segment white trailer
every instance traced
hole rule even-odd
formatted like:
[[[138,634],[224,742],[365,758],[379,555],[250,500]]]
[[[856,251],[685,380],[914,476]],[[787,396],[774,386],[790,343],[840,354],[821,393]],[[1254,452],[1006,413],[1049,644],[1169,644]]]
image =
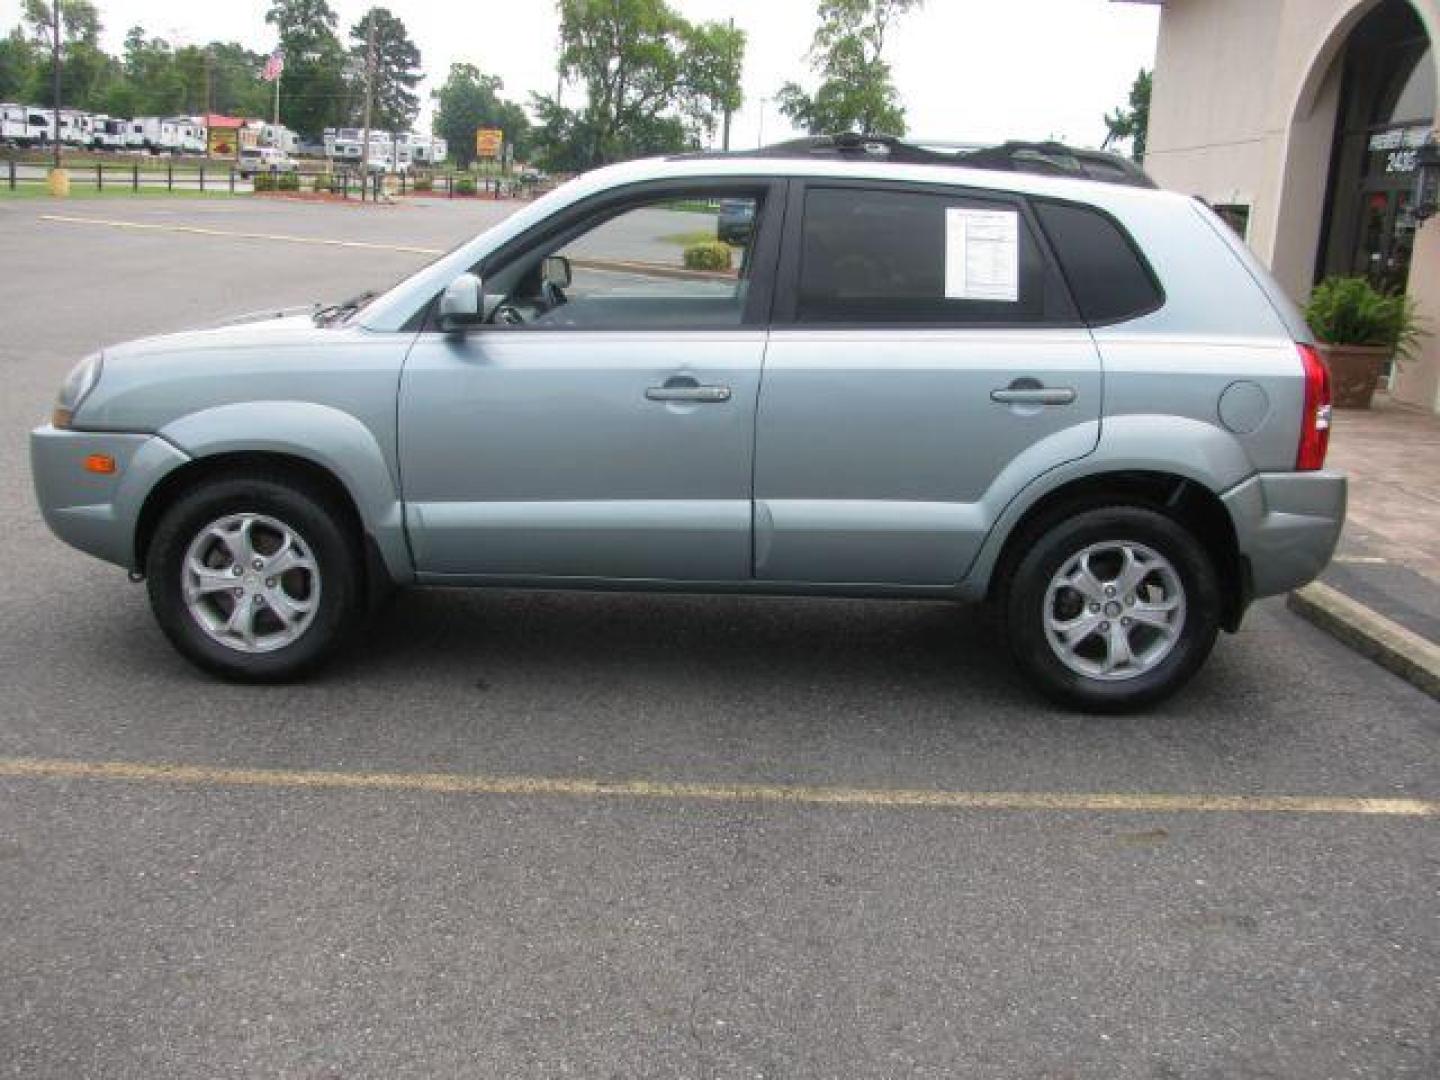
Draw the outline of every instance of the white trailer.
[[[176,143],[175,150],[185,153],[205,153],[205,126],[203,120],[185,116],[168,118],[176,133]]]
[[[275,149],[286,155],[291,155],[299,151],[300,141],[299,135],[284,125],[277,125],[269,123],[264,123],[259,126],[257,143],[258,147]]]
[[[356,128],[326,128],[323,135],[326,156],[335,160],[357,162],[361,160],[361,145],[363,138],[363,130]]]
[[[433,137],[412,135],[411,152],[412,160],[418,165],[432,166],[441,163],[446,159],[448,147],[445,139],[438,137]]]
[[[48,144],[51,140],[51,135],[53,128],[53,111],[45,109],[41,106],[24,106],[25,111],[26,139],[25,145]]]
[[[152,153],[175,152],[182,148],[182,137],[175,118],[149,116],[133,118],[129,123],[126,133],[126,146],[132,149],[145,149]]]
[[[62,144],[83,147],[90,147],[93,136],[93,117],[88,113],[78,110],[61,108],[60,113],[60,128],[59,139]]]
[[[129,121],[97,113],[92,120],[91,146],[100,149],[117,150],[126,148],[125,132]]]
[[[17,103],[0,103],[0,142],[12,145],[27,145],[30,137],[27,121],[27,107]]]

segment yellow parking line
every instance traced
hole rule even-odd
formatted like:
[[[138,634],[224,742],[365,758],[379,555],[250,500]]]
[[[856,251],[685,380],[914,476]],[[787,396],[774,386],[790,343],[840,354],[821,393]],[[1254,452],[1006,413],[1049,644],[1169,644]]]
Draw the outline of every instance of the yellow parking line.
[[[147,223],[52,214],[41,214],[39,220],[70,224],[87,224],[134,230],[169,232],[221,237],[387,251],[428,255],[438,255],[443,253],[441,249],[412,246],[255,232],[216,229],[199,226]]]
[[[197,765],[0,757],[0,777],[38,779],[120,781],[203,786],[421,792],[441,794],[600,797],[869,807],[1066,812],[1198,812],[1332,814],[1426,818],[1440,816],[1440,800],[1339,796],[1032,792],[978,792],[739,783],[700,783],[636,780],[609,781],[579,778],[241,768]]]

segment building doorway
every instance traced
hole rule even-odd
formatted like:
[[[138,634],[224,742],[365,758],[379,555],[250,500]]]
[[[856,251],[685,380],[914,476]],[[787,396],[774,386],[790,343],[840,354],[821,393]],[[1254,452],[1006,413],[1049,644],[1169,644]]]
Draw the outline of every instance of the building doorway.
[[[1316,279],[1335,274],[1365,276],[1380,288],[1403,292],[1408,278],[1416,225],[1410,210],[1416,156],[1434,124],[1437,94],[1434,51],[1418,16],[1407,0],[1383,0],[1354,29],[1345,47],[1341,94]]]

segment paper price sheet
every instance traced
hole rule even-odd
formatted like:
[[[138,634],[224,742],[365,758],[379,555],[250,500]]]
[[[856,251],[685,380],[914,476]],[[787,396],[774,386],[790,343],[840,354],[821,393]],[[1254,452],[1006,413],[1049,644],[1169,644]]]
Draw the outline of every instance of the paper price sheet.
[[[1018,212],[1007,210],[983,210],[951,207],[946,209],[945,298],[951,299],[1009,302],[1018,302],[1019,252],[1019,231]]]

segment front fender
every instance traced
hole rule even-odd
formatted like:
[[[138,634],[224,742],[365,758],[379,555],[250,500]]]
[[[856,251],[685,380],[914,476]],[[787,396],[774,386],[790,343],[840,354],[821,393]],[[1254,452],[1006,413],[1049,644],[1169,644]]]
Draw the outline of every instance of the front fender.
[[[988,592],[990,579],[1005,544],[1017,524],[1042,500],[1069,483],[1110,473],[1141,472],[1171,475],[1187,479],[1220,496],[1257,471],[1240,443],[1227,432],[1207,422],[1168,415],[1132,414],[1103,418],[1099,440],[1093,452],[1043,471],[1012,491],[958,590],[967,599],[982,599]]]
[[[356,417],[332,407],[307,402],[263,401],[226,404],[192,413],[166,424],[158,433],[193,459],[236,453],[275,453],[301,458],[327,470],[345,487],[355,505],[368,534],[372,537],[393,580],[406,581],[414,575],[405,537],[403,511],[397,479],[382,447],[372,431]]]

